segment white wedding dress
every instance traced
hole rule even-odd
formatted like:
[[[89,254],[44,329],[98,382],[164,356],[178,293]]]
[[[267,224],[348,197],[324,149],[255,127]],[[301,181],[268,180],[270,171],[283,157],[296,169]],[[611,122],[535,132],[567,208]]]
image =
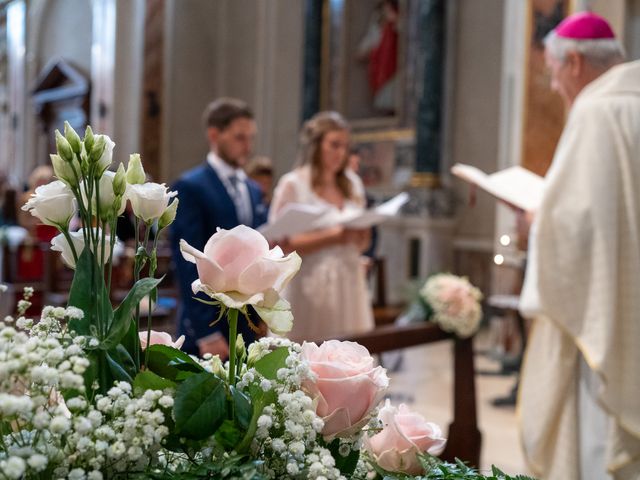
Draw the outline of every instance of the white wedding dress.
[[[326,339],[371,330],[374,325],[370,296],[366,286],[365,267],[359,251],[352,245],[335,245],[302,256],[302,267],[284,292],[284,296],[291,304],[294,317],[293,330],[286,336],[295,341]],[[292,202],[319,206],[337,210],[337,207],[329,203],[314,193],[311,187],[310,170],[306,165],[284,175],[279,182],[275,190],[269,220],[275,220],[286,204]],[[360,202],[346,200],[344,209],[362,209],[364,204],[364,188],[358,176],[348,171],[348,177]]]

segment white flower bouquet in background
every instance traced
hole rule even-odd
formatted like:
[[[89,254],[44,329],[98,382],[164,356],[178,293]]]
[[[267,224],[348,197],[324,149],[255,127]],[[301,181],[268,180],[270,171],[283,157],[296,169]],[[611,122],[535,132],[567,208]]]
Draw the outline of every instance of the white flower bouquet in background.
[[[429,277],[419,292],[425,311],[426,317],[437,324],[444,330],[453,333],[462,338],[470,337],[478,330],[482,316],[481,301],[483,297],[479,289],[473,286],[466,277],[462,277],[447,273],[439,273]]]
[[[469,282],[467,278],[447,273],[432,274],[423,284],[412,286],[411,300],[408,307],[396,320],[396,324],[401,325],[431,321],[437,324],[442,330],[452,333],[460,338],[468,338],[475,334],[479,327],[482,319],[482,293]]]

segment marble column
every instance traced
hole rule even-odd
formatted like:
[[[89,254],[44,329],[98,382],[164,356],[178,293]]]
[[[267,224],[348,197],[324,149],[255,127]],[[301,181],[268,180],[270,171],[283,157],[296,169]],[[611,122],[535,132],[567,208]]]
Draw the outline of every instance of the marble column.
[[[309,118],[319,111],[320,107],[320,95],[322,23],[323,0],[306,0],[305,11],[304,55],[303,76],[303,98],[302,115],[304,120]]]
[[[419,187],[435,187],[439,184],[438,176],[440,172],[442,148],[443,88],[445,49],[445,0],[425,0],[420,3],[419,17],[420,31],[420,58],[424,58],[422,78],[422,93],[419,100],[416,122],[416,172],[412,180],[412,185]]]

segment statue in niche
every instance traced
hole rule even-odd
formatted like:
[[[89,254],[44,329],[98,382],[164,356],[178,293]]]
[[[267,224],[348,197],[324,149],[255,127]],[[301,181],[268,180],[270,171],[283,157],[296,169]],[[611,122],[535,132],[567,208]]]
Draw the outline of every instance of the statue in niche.
[[[399,9],[398,0],[381,0],[373,12],[366,32],[360,41],[357,51],[357,58],[367,62],[367,77],[374,109],[381,113],[391,115],[395,113],[398,61],[398,31]]]

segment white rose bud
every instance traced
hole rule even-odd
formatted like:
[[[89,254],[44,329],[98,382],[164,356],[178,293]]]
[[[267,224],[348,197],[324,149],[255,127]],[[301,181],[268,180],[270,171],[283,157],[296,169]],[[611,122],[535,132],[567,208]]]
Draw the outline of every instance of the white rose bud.
[[[81,150],[81,140],[76,132],[70,125],[66,120],[64,123],[64,135],[71,147],[74,153],[79,155]]]
[[[132,206],[135,216],[143,220],[144,222],[149,223],[158,218],[160,218],[167,208],[171,198],[178,194],[174,191],[168,193],[166,185],[149,182],[141,185],[140,184],[130,185],[127,194]]]
[[[66,228],[71,218],[76,214],[77,208],[77,202],[69,187],[59,180],[57,180],[48,184],[37,187],[35,191],[21,210],[28,211],[34,216],[38,218],[45,224],[53,226]]]
[[[51,250],[60,252],[63,260],[69,267],[75,269],[76,263],[73,256],[72,250],[67,240],[62,233],[51,239]],[[84,229],[81,229],[75,232],[69,232],[72,241],[76,252],[79,258],[85,246],[84,237]],[[111,244],[111,236],[107,235],[105,237],[105,255],[102,260],[103,264],[108,261]],[[100,240],[102,237],[102,231],[98,227],[97,234]],[[97,253],[93,252],[98,257],[101,253],[100,245]]]
[[[172,224],[175,219],[179,201],[177,197],[165,210],[159,219],[158,224],[158,229],[162,229]]]
[[[145,183],[146,179],[146,175],[141,162],[141,158],[139,154],[131,154],[129,158],[126,175],[127,177],[127,182],[132,185],[135,184],[141,184]]]
[[[123,196],[126,190],[127,184],[126,175],[124,166],[121,162],[113,179],[113,190],[116,196]]]
[[[60,155],[52,154],[50,156],[55,175],[58,179],[62,181],[70,187],[74,187],[78,185],[78,181],[72,165],[75,165],[77,174],[80,174],[80,165],[74,158],[73,162],[66,162]]]
[[[59,130],[55,130],[56,142],[56,146],[58,154],[66,161],[70,162],[73,160],[74,156],[72,148],[67,139],[61,134]]]

